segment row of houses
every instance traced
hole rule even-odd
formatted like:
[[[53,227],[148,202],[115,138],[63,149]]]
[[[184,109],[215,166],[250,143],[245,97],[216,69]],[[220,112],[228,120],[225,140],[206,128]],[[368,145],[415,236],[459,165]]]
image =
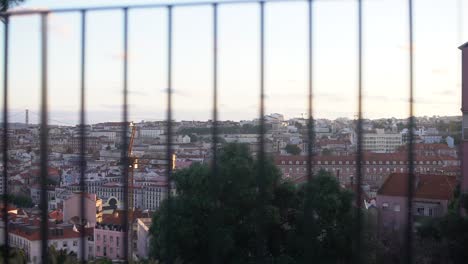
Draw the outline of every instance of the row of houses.
[[[115,209],[106,208],[102,206],[102,200],[95,195],[85,193],[85,215],[81,216],[78,204],[81,197],[81,193],[75,193],[63,202],[63,208],[49,212],[48,233],[48,246],[53,247],[57,250],[64,250],[69,253],[74,253],[79,257],[84,246],[86,260],[104,258],[123,261],[125,254],[124,241],[127,235],[123,228],[123,211]],[[29,263],[41,263],[41,223],[40,212],[37,208],[29,209],[23,209],[11,207],[7,210],[9,215],[8,232],[10,245],[23,250]],[[144,259],[148,258],[150,238],[149,229],[151,222],[151,214],[139,210],[131,211],[130,222],[132,235],[131,239],[132,254],[135,259]],[[83,234],[85,238],[85,244],[82,244],[80,239]],[[3,222],[1,222],[1,232],[5,231]],[[3,238],[0,243],[4,242]]]

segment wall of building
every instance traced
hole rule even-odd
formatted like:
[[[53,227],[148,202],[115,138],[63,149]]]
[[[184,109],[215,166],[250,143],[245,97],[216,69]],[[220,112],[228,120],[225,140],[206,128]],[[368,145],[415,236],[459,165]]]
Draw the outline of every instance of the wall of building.
[[[462,180],[461,191],[464,193],[468,193],[468,43],[466,43],[459,48],[462,50],[462,95],[461,110],[463,115],[462,128],[462,140],[461,144],[462,158]]]
[[[116,259],[121,259],[124,255],[124,247],[123,243],[124,239],[126,233],[113,229],[109,229],[105,226],[103,226],[94,229],[94,241],[95,245],[94,252],[96,258],[107,258],[115,260]]]
[[[386,177],[392,173],[401,173],[408,172],[408,163],[406,155],[383,154],[374,154],[377,155],[382,155],[382,157],[377,159],[367,160],[364,156],[363,172],[364,174],[363,183],[368,184],[372,187],[378,188],[385,181]],[[313,170],[317,172],[322,169],[331,173],[337,177],[341,184],[349,184],[356,175],[356,161],[354,156],[318,156],[314,158]],[[280,155],[275,158],[275,162],[278,167],[284,176],[299,181],[304,180],[307,173],[307,156],[294,156]],[[419,157],[415,162],[415,172],[424,173],[433,173],[444,174],[444,169],[447,168],[459,167],[460,161],[451,157],[447,161],[435,156]],[[446,173],[458,173],[451,170]]]
[[[464,193],[468,193],[468,141],[464,141],[461,146],[462,155],[461,153],[462,161],[462,170],[461,187],[461,191]]]
[[[10,233],[9,236],[10,246],[18,248],[24,250],[24,251],[29,262],[34,264],[41,263],[41,240],[29,240],[25,237]],[[80,237],[72,237],[74,238],[53,239],[48,241],[49,247],[54,246],[56,250],[60,250],[64,249],[69,252],[73,252],[79,256],[80,252]]]
[[[91,227],[95,226],[99,219],[99,217],[102,217],[102,204],[100,200],[96,201],[96,194],[86,194],[91,197],[85,197],[85,218],[88,222]],[[63,219],[65,223],[69,222],[73,217],[77,216],[81,216],[81,210],[80,206],[81,200],[81,195],[75,193],[66,200],[64,200],[63,205]]]
[[[148,226],[140,219],[138,219],[137,224],[137,253],[140,259],[147,259],[149,255],[149,247],[150,243],[149,230]]]
[[[377,195],[376,204],[379,214],[378,224],[380,232],[396,232],[402,234],[405,230],[405,226],[407,218],[407,197]],[[413,214],[417,223],[421,218],[428,217],[441,217],[447,213],[448,207],[448,201],[446,200],[425,199],[419,198],[413,198]]]

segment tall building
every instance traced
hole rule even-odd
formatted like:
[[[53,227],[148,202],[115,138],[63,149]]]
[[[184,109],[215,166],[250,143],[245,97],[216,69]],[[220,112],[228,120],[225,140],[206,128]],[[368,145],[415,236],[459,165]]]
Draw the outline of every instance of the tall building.
[[[459,47],[462,51],[462,104],[461,109],[463,117],[462,126],[462,134],[461,151],[462,179],[461,188],[463,193],[468,193],[468,140],[468,42],[463,45]]]

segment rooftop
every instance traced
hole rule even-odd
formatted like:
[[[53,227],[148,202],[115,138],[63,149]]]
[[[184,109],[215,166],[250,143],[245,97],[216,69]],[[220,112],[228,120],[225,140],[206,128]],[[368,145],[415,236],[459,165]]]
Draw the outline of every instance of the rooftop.
[[[417,174],[415,177],[415,189],[414,198],[442,200],[449,200],[452,198],[454,190],[457,184],[456,177],[452,176],[424,174]],[[386,180],[379,190],[377,194],[380,195],[390,196],[407,197],[408,191],[406,187],[408,182],[408,174],[404,173],[392,173]]]

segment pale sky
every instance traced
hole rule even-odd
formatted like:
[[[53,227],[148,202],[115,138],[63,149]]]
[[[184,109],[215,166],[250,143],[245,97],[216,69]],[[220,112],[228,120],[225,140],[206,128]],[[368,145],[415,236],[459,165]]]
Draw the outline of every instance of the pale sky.
[[[416,115],[460,115],[460,51],[456,48],[468,40],[468,27],[462,17],[468,13],[468,1],[463,0],[462,11],[457,10],[459,0],[414,0]],[[408,53],[407,0],[366,0],[364,4],[364,104],[365,116],[371,118],[408,116]],[[357,105],[357,16],[356,1],[348,0],[322,1],[314,3],[314,112],[317,117],[334,118],[343,116],[354,117]],[[287,118],[300,116],[307,111],[307,10],[305,2],[269,3],[266,9],[266,113],[274,112],[283,113]],[[258,118],[259,92],[259,18],[258,4],[221,6],[219,12],[219,103],[220,119],[240,120]],[[206,120],[211,118],[212,78],[212,8],[208,6],[175,8],[174,13],[174,62],[173,66],[174,116],[177,120]],[[166,9],[151,9],[147,10],[131,10],[129,14],[129,60],[130,120],[162,120],[166,114],[166,25]],[[117,121],[121,119],[123,54],[122,11],[89,12],[87,23],[87,106],[88,122]],[[78,122],[79,91],[80,18],[78,13],[49,15],[49,79],[50,122],[56,124],[74,124]],[[10,52],[10,121],[24,122],[24,109],[30,109],[30,123],[38,122],[40,87],[40,41],[38,16],[22,16],[11,19]],[[75,0],[28,0],[20,8],[51,8],[85,6],[154,3],[163,1]]]

